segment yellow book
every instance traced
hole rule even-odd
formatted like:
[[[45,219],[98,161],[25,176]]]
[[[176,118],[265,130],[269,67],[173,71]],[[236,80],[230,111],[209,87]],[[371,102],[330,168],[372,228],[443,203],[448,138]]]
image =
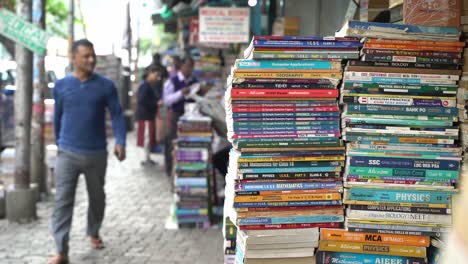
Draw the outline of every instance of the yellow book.
[[[337,241],[329,241],[324,240],[320,241],[319,250],[322,251],[347,252],[353,253],[370,254],[386,255],[399,256],[411,257],[424,258],[426,257],[426,248],[424,247],[411,246],[393,245],[383,245],[368,243],[343,242]]]
[[[286,72],[234,72],[234,78],[268,78],[291,79],[310,79],[329,78],[342,79],[342,73],[308,73]]]
[[[434,208],[451,208],[451,205],[447,204],[435,204],[415,203],[407,203],[389,202],[371,201],[367,201],[349,200],[345,195],[344,204],[357,205],[365,205],[386,206],[392,206],[413,207]]]
[[[276,195],[262,196],[258,195],[248,196],[235,196],[234,202],[271,202],[294,201],[302,201],[325,200],[341,200],[341,193],[330,193],[328,194],[312,194],[290,195]]]

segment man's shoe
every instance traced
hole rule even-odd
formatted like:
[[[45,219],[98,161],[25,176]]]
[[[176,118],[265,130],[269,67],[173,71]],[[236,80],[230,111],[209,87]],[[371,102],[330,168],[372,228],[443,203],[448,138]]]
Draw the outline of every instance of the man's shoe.
[[[101,238],[99,237],[91,237],[91,245],[93,249],[100,250],[105,248],[104,244]]]
[[[68,257],[66,255],[62,254],[57,254],[48,261],[47,264],[68,264],[69,262]]]

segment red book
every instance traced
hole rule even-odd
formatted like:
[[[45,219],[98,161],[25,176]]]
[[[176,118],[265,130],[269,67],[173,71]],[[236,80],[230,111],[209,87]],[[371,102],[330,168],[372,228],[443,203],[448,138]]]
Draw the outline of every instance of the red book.
[[[330,223],[313,223],[291,224],[282,224],[260,225],[242,225],[240,226],[240,230],[261,230],[282,229],[292,229],[313,228],[336,228],[340,227],[340,223],[337,223],[334,222]]]
[[[233,112],[334,112],[339,111],[339,110],[338,106],[324,106],[322,107],[233,107]]]
[[[231,97],[270,97],[275,98],[280,97],[303,98],[309,98],[307,97],[316,98],[334,98],[338,97],[338,89],[323,89],[318,90],[302,89],[231,89]]]

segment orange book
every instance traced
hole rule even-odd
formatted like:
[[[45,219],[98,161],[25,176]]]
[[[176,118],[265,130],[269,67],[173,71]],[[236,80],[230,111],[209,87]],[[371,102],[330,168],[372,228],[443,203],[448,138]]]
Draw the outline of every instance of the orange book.
[[[341,229],[320,229],[320,239],[322,240],[354,242],[365,243],[383,244],[390,245],[400,245],[411,246],[428,247],[430,243],[430,238],[426,236],[400,235],[371,233],[351,232]]]
[[[365,42],[364,47],[364,48],[373,49],[382,49],[403,50],[428,51],[436,51],[457,52],[461,52],[463,51],[463,47],[444,46],[418,45],[410,45],[388,44],[366,43]]]
[[[465,46],[465,42],[445,41],[433,41],[411,40],[407,40],[385,39],[380,39],[370,38],[366,40],[366,43],[379,44],[387,44],[408,45],[417,45],[438,46],[448,46],[463,47]]]
[[[449,27],[459,27],[460,23],[461,4],[461,0],[405,0],[403,6],[403,23],[408,24],[426,26]]]

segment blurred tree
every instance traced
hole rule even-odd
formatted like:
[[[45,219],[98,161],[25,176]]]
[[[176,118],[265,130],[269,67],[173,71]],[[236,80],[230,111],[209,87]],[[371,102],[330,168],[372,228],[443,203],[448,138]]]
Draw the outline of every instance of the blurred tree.
[[[4,45],[4,46],[8,52],[13,58],[14,54],[15,46],[14,42],[10,40],[2,35],[0,35],[0,43]],[[0,7],[3,7],[13,12],[15,12],[15,0],[0,0]]]

